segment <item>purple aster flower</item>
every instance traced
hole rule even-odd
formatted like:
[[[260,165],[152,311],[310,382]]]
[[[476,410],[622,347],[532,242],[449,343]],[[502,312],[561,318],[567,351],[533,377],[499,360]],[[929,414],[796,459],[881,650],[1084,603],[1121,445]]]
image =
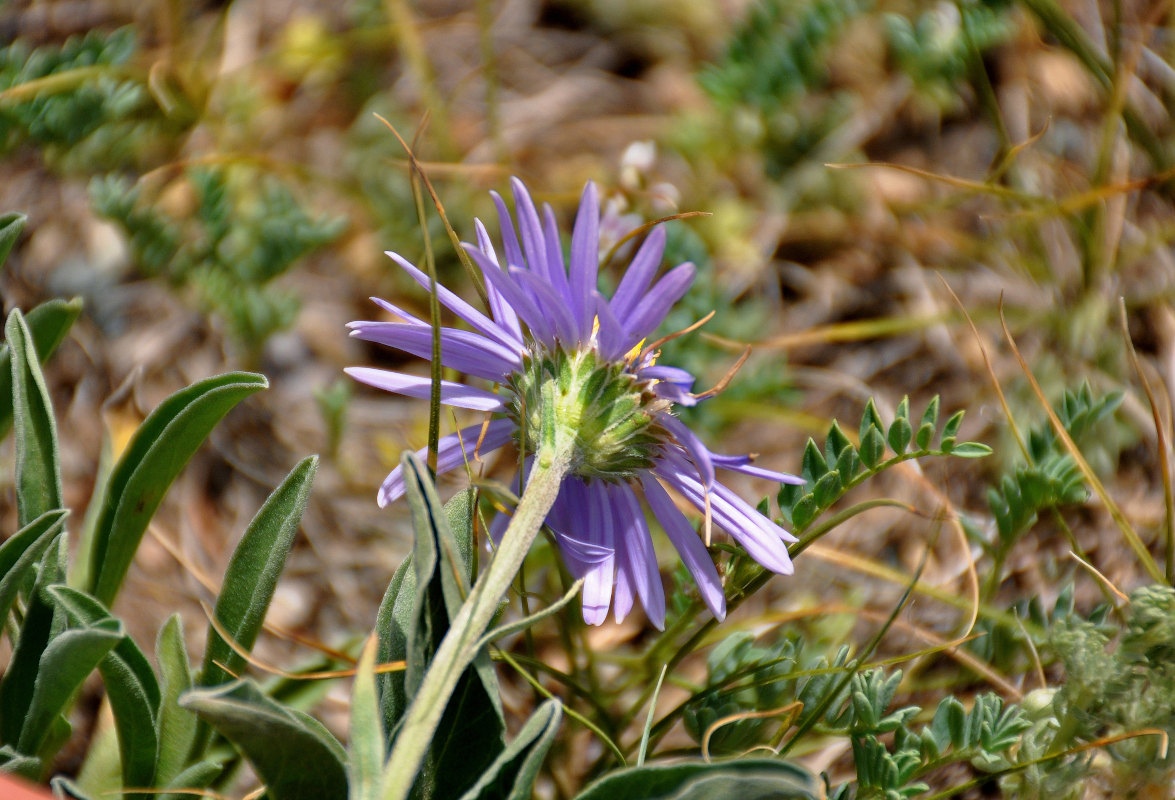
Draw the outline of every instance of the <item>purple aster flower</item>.
[[[721,620],[726,610],[722,582],[702,540],[665,488],[669,487],[743,547],[761,566],[786,575],[794,570],[786,545],[797,540],[717,480],[716,470],[728,470],[785,483],[803,483],[798,477],[753,466],[750,457],[713,454],[672,412],[675,405],[692,406],[694,377],[684,370],[655,363],[658,353],[643,347],[645,338],[655,331],[695,278],[695,266],[684,262],[657,278],[665,245],[665,230],[655,227],[636,252],[610,299],[599,293],[600,215],[596,188],[588,183],[579,206],[566,263],[553,210],[545,204],[541,215],[522,183],[513,179],[517,229],[503,199],[493,192],[501,229],[500,253],[480,220],[476,224],[477,244],[464,245],[485,278],[489,317],[441,285],[436,288],[439,301],[469,325],[472,331],[446,327],[440,330],[442,365],[489,383],[489,389],[445,380],[440,387],[442,404],[489,413],[489,421],[472,425],[440,439],[437,470],[441,474],[512,442],[529,458],[538,450],[544,425],[554,420],[574,430],[575,444],[571,467],[546,518],[570,571],[583,581],[583,617],[590,624],[601,624],[612,606],[617,622],[625,618],[638,598],[654,626],[665,626],[665,597],[642,499],[679,553],[710,611]],[[350,322],[351,335],[428,359],[431,355],[432,331],[429,323],[384,300],[372,299],[402,322]],[[382,390],[420,398],[430,397],[429,378],[357,366],[346,370],[351,377]],[[382,482],[377,500],[383,507],[406,491],[399,466]],[[427,290],[429,277],[399,255],[387,254]],[[509,519],[501,514],[490,532],[497,539]]]

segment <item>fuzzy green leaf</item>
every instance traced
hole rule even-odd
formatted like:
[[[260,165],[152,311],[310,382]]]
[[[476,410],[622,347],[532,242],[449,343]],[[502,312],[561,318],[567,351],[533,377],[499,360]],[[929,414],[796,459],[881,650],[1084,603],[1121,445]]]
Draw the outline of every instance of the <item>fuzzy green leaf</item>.
[[[24,228],[27,221],[27,216],[16,211],[0,215],[0,267],[2,267]]]
[[[410,567],[400,566],[386,594],[376,623],[381,636],[379,661],[405,660],[406,670],[388,674],[380,685],[385,730],[393,731],[408,702],[415,693],[436,650],[469,591],[472,535],[469,495],[460,494],[443,509],[425,467],[414,454],[406,453],[401,461],[415,533]],[[459,797],[491,763],[504,746],[504,724],[496,678],[484,649],[460,680],[441,721],[411,796],[418,799]]]
[[[54,299],[37,306],[26,315],[25,320],[32,337],[38,361],[43,365],[52,355],[63,340],[82,309],[82,302],[79,297],[68,301]],[[0,440],[7,434],[13,422],[11,350],[6,343],[0,346]]]
[[[156,721],[161,699],[160,691],[156,677],[147,658],[129,636],[123,636],[116,646],[98,665],[115,718],[122,762],[123,786],[151,786],[154,780],[158,740]],[[47,592],[65,613],[71,625],[92,627],[102,625],[113,627],[119,624],[101,604],[88,595],[63,585],[48,587]]]
[[[812,492],[816,505],[822,509],[831,505],[842,493],[843,488],[839,473],[834,470],[824,475],[815,485]]]
[[[162,787],[176,791],[160,794],[159,800],[191,800],[196,793],[212,784],[224,771],[224,765],[218,761],[212,760],[203,760],[195,763],[185,769]]]
[[[214,612],[215,618],[236,644],[247,651],[251,649],[260,630],[305,510],[318,462],[317,456],[311,456],[300,462],[278,488],[269,496],[248,527],[230,560]],[[211,625],[207,635],[208,643],[199,680],[200,686],[213,686],[231,680],[231,673],[240,673],[246,664],[244,656],[236,652]]]
[[[185,786],[173,782],[184,770],[196,736],[197,719],[193,713],[179,706],[179,697],[194,686],[180,615],[172,615],[158,633],[155,650],[161,680],[158,724],[159,746],[155,782],[161,786]]]
[[[32,335],[20,310],[15,308],[6,320],[5,333],[11,356],[12,398],[16,432],[16,495],[19,524],[23,527],[44,513],[63,507],[56,426],[51,402],[36,353]]]
[[[5,745],[0,748],[0,771],[11,774],[18,775],[32,781],[38,781],[44,768],[41,759],[20,753],[11,745]]]
[[[829,465],[835,464],[846,450],[851,450],[853,446],[851,442],[841,429],[838,423],[834,421],[828,432],[825,444],[825,456],[826,460]]]
[[[264,376],[248,373],[230,373],[200,381],[172,395],[151,413],[134,434],[110,476],[95,529],[88,585],[95,597],[108,606],[113,602],[150,520],[170,485],[198,447],[224,415],[243,399],[269,385]]]
[[[349,784],[349,800],[381,800],[383,787],[382,780],[384,761],[387,750],[383,730],[374,671],[378,642],[374,639],[369,639],[362,652],[356,671],[352,692],[350,733]]]
[[[35,683],[39,677],[42,658],[49,643],[64,627],[64,621],[44,594],[46,587],[64,581],[65,536],[58,536],[41,558],[32,590],[29,594],[22,625],[11,656],[0,683],[0,739],[9,744],[16,744],[19,740],[24,722],[28,716]]]
[[[110,620],[105,620],[97,625],[67,630],[52,639],[42,654],[27,714],[24,720],[17,746],[20,752],[45,758],[52,755],[51,734],[54,724],[69,708],[82,683],[114,647],[122,640],[124,635],[120,625]]]
[[[616,800],[620,798],[640,798],[644,800],[726,800],[735,796],[740,800],[813,800],[823,796],[822,788],[814,776],[802,767],[782,760],[762,758],[742,758],[737,760],[711,763],[696,761],[667,765],[649,765],[617,770],[606,775],[577,796],[575,800]]]
[[[190,709],[236,746],[250,763],[259,777],[266,785],[267,796],[273,800],[344,800],[347,796],[347,775],[343,748],[321,723],[304,713],[282,705],[269,698],[251,681],[244,679],[212,689],[197,689],[186,693],[180,700],[181,706]]]
[[[5,620],[20,589],[25,583],[41,556],[63,529],[65,520],[69,512],[63,509],[46,512],[0,544],[0,620]]]
[[[554,741],[562,716],[562,705],[558,700],[552,699],[545,702],[534,712],[510,744],[481,775],[476,783],[462,796],[461,800],[530,800],[534,790],[534,784],[545,757]]]

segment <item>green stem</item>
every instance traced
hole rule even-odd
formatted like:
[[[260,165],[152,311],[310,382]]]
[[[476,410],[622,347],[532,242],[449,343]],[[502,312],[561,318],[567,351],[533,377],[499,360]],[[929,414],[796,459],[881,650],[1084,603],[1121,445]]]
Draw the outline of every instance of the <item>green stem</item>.
[[[575,436],[554,425],[557,429],[536,455],[531,475],[513,518],[487,569],[480,577],[440,645],[412,703],[408,709],[385,768],[383,800],[404,800],[408,796],[448,702],[464,670],[471,664],[478,652],[477,644],[496,613],[499,601],[507,592],[558,494],[561,482],[569,472],[575,448]]]

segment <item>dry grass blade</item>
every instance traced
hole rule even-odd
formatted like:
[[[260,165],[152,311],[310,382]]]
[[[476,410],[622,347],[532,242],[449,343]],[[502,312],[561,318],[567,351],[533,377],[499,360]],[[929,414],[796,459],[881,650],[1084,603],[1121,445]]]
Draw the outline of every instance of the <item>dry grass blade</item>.
[[[1164,507],[1165,571],[1168,583],[1175,583],[1175,497],[1172,493],[1172,482],[1168,428],[1161,419],[1160,408],[1132,341],[1129,332],[1125,300],[1120,297],[1119,302],[1121,327],[1131,362],[1149,403],[1157,437],[1157,459],[1159,463],[1163,489]]]
[[[1001,302],[1000,313],[1001,325],[1006,339],[1040,404],[1047,414],[1056,434],[1074,460],[1086,480],[1097,494],[1150,578],[1159,584],[1165,581],[1164,576],[1144,544],[1117,504],[1110,496],[1103,483],[1093,471],[1048,401],[1030,368],[1017,347],[1006,322]]]
[[[955,315],[934,314],[918,316],[899,316],[867,320],[857,320],[820,326],[796,333],[782,335],[753,343],[754,348],[787,349],[838,342],[852,342],[896,336],[955,321]],[[710,343],[733,350],[744,348],[748,343],[703,332],[703,337]]]
[[[781,732],[785,732],[792,725],[803,709],[803,702],[795,701],[779,708],[759,711],[746,711],[737,713],[718,719],[706,729],[701,742],[701,752],[703,760],[707,763],[711,763],[709,748],[710,741],[714,733],[723,726],[747,719],[759,719],[770,718],[786,714],[781,725]],[[768,748],[774,751],[776,748]]]
[[[601,264],[606,265],[610,264],[623,245],[637,237],[642,235],[660,224],[676,220],[702,216],[712,216],[711,212],[691,211],[671,215],[653,220],[638,227],[629,232],[614,243]]]
[[[1040,197],[1011,189],[1000,185],[944,175],[904,165],[884,162],[863,162],[861,163],[827,163],[826,167],[836,169],[885,168],[907,173],[957,188],[982,194],[988,194],[1025,203],[1036,203],[1047,202],[1047,198]]]
[[[962,313],[968,324],[981,354],[988,377],[998,397],[1003,412],[1010,429],[1025,460],[1031,463],[1031,457],[1023,437],[1016,422],[1000,383],[995,373],[991,360],[978,329],[961,300],[946,280],[938,273],[938,278]]]
[[[262,671],[292,680],[320,680],[354,676],[358,670],[352,668],[341,670],[331,670],[299,673],[291,672],[259,660],[233,639],[231,635],[215,617],[210,608],[203,604],[202,606],[211,626],[224,640],[235,653],[245,659],[248,664]],[[407,668],[404,660],[377,664],[374,670],[376,674],[402,671]]]
[[[1098,579],[1107,590],[1124,603],[1129,603],[1129,597],[1114,585],[1112,581],[1100,571],[1085,559],[1071,550],[1068,555],[1080,564]]]

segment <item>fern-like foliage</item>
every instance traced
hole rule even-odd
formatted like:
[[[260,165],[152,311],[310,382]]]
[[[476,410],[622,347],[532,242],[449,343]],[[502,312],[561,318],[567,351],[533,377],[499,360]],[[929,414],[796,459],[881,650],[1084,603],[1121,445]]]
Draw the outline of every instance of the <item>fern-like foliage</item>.
[[[133,29],[125,28],[109,33],[94,32],[67,40],[64,44],[33,48],[20,39],[0,49],[0,91],[8,95],[0,106],[0,155],[6,155],[22,145],[32,145],[51,166],[67,170],[94,170],[142,163],[167,145],[191,119],[172,118],[163,113],[143,81],[132,76],[131,67],[138,45]]]
[[[118,223],[128,236],[136,264],[144,273],[194,287],[203,305],[224,317],[236,339],[255,354],[269,336],[291,324],[298,310],[298,300],[291,293],[273,288],[271,281],[288,270],[299,259],[336,238],[345,224],[342,219],[313,218],[299,203],[289,188],[273,176],[257,177],[252,170],[192,169],[187,175],[197,200],[194,213],[184,218],[170,216],[142,196],[142,187],[117,176],[98,178],[91,183],[91,199],[98,213]]]
[[[997,562],[1002,562],[1003,555],[1037,520],[1041,511],[1084,502],[1088,493],[1083,476],[1072,457],[1057,438],[1053,428],[1047,423],[1030,431],[1027,444],[1030,463],[1017,465],[1011,473],[1000,478],[999,487],[988,490],[988,505],[996,521],[999,539],[993,551]],[[1080,448],[1097,424],[1111,416],[1122,403],[1122,392],[1112,392],[1097,398],[1086,381],[1077,391],[1066,390],[1056,412],[1067,433]]]
[[[847,783],[829,795],[840,800],[856,797],[882,797],[893,800],[912,797],[928,790],[929,786],[922,778],[949,764],[963,762],[983,771],[994,772],[1009,769],[1014,762],[1014,749],[1032,723],[1020,707],[1006,704],[997,694],[983,694],[976,697],[969,711],[960,700],[950,694],[940,701],[929,724],[914,729],[910,724],[922,709],[918,706],[890,707],[903,677],[900,670],[887,675],[883,669],[871,669],[854,674],[851,683],[851,702],[844,718],[845,730],[851,739],[857,775],[856,790]],[[891,744],[886,744],[880,737],[891,734]]]
[[[773,644],[756,645],[752,633],[740,632],[727,637],[712,650],[707,660],[708,678],[706,687],[694,695],[685,707],[683,719],[687,732],[700,744],[709,731],[708,750],[716,755],[744,752],[765,741],[769,732],[779,729],[781,719],[804,725],[814,713],[820,715],[819,721],[825,728],[840,725],[838,718],[843,716],[848,690],[842,676],[855,666],[847,646],[840,647],[835,654],[816,656],[805,652],[805,641],[794,633]],[[770,718],[748,715],[765,711],[777,711]]]
[[[867,403],[858,431],[858,444],[854,444],[835,421],[832,425],[822,448],[810,438],[803,453],[801,475],[806,482],[803,486],[784,485],[779,493],[778,500],[784,521],[800,534],[850,490],[883,471],[905,461],[929,456],[984,457],[992,452],[988,446],[974,442],[957,442],[957,436],[964,414],[963,410],[956,412],[939,428],[940,401],[936,395],[916,422],[911,421],[908,396],[897,407],[893,422],[885,426],[872,400]]]
[[[750,8],[746,18],[735,30],[722,57],[699,74],[698,79],[703,89],[723,110],[725,119],[732,120],[732,132],[740,147],[751,147],[763,153],[767,175],[776,179],[805,159],[852,112],[847,97],[826,92],[829,53],[850,21],[870,10],[871,0],[763,0]]]
[[[990,49],[1010,40],[1015,31],[1015,23],[1007,4],[965,1],[961,2],[942,2],[918,15],[915,19],[893,13],[884,15],[889,47],[896,63],[911,79],[918,90],[945,111],[959,103],[959,84],[966,78],[970,64]]]

